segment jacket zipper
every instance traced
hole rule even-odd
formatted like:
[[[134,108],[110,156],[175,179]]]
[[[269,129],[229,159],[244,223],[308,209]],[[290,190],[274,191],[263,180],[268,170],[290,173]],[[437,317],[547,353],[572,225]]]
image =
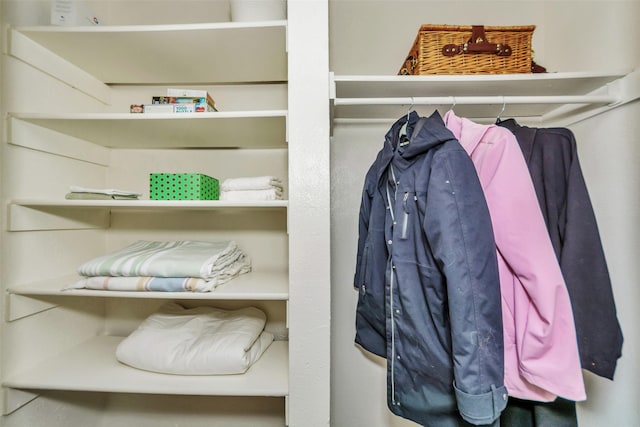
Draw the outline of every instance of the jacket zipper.
[[[407,192],[404,193],[403,202],[403,216],[402,229],[401,236],[402,240],[407,238],[408,226],[408,221],[409,213],[407,203],[409,193]]]
[[[389,281],[390,285],[389,306],[391,329],[391,359],[390,363],[391,401],[394,406],[401,404],[396,400],[395,389],[395,361],[399,358],[396,354],[395,339],[395,322],[394,297],[395,275],[395,270],[393,260],[391,258],[390,263]],[[403,211],[403,218],[401,226],[401,238],[406,240],[408,233],[408,227],[409,211],[408,204],[409,192],[404,192],[402,203]],[[394,184],[396,185],[393,199],[394,203],[392,203],[388,185],[387,188],[387,202],[389,207],[392,223],[396,225],[394,208],[396,198],[397,184],[393,168],[391,169]],[[417,196],[414,196],[414,200],[417,200]]]
[[[391,328],[391,355],[390,366],[391,398],[393,406],[397,405],[395,397],[395,361],[396,357],[395,352],[395,328],[394,309],[393,305],[394,301],[394,273],[395,271],[392,256],[390,260],[389,271],[390,294],[389,297],[390,318]],[[388,184],[386,188],[387,202],[389,208],[392,224],[396,225],[396,219],[394,210],[397,191],[397,182],[392,165],[390,169],[394,186],[393,201],[392,200]],[[409,194],[405,193],[405,201]]]
[[[391,260],[390,277],[390,300],[389,305],[390,305],[391,335],[391,359],[390,363],[391,388],[391,394],[392,404],[396,406],[395,391],[395,361],[396,357],[395,342],[395,325],[393,305],[394,295],[393,291],[394,287],[394,271],[393,260]]]
[[[361,275],[360,288],[362,295],[366,295],[366,276],[368,267],[369,247],[367,244],[364,249],[364,258],[363,262]]]

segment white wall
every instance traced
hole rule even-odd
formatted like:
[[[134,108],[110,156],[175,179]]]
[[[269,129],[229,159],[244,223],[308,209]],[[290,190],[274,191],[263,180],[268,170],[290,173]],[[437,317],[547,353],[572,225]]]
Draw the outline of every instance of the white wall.
[[[640,0],[520,0],[514,1],[432,0],[330,0],[330,69],[337,74],[395,75],[403,63],[421,24],[496,25],[536,25],[533,38],[534,59],[550,71],[576,71],[629,70],[630,64],[640,64],[640,50],[631,48],[640,38],[640,29],[636,23],[640,14]]]
[[[573,126],[577,138],[581,163],[593,203],[613,284],[613,288],[625,341],[613,383],[591,374],[585,376],[587,387],[588,401],[579,405],[579,419],[583,427],[615,426],[626,427],[637,426],[640,415],[640,386],[638,382],[640,361],[640,331],[637,327],[640,322],[640,314],[637,309],[640,298],[640,290],[637,285],[637,279],[640,275],[640,266],[638,259],[640,252],[640,199],[638,191],[640,187],[640,147],[637,136],[640,131],[640,101]]]
[[[355,269],[358,217],[363,179],[381,146],[388,127],[383,125],[372,125],[364,127],[356,125],[341,125],[334,128],[331,156],[332,167],[331,182],[332,280],[332,427],[400,427],[417,425],[392,415],[386,408],[386,372],[384,360],[361,351],[353,343],[355,332],[355,312],[357,293],[353,288],[353,276]]]

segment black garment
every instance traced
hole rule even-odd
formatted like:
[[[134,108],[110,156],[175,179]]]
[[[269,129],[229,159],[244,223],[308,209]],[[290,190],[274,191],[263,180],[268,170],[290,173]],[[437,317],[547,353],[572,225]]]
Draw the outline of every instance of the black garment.
[[[500,419],[501,427],[578,427],[575,404],[575,402],[559,398],[552,402],[536,402],[514,398],[510,397],[507,407],[503,412]]]
[[[532,128],[518,125],[515,120],[511,119],[497,123],[513,132],[522,150],[531,174],[535,189],[568,290],[574,315],[582,368],[602,377],[613,379],[617,361],[621,354],[623,336],[617,317],[611,283],[595,217],[577,155],[576,141],[572,132],[564,128]]]

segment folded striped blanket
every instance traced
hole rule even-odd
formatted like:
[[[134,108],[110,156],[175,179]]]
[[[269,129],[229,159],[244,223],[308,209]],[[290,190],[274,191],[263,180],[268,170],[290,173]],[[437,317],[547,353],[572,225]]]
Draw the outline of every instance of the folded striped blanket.
[[[186,292],[208,292],[218,285],[214,280],[208,281],[204,279],[194,278],[176,278],[125,276],[114,277],[112,276],[93,276],[80,279],[75,283],[64,290],[79,289],[104,290],[117,291],[143,291]]]
[[[78,273],[83,276],[129,276],[150,277],[197,278],[219,282],[221,278],[228,276],[230,272],[236,272],[250,268],[250,261],[234,241],[209,242],[197,241],[172,241],[166,242],[141,240],[112,253],[95,258],[81,265],[78,269]]]
[[[117,291],[138,291],[191,292],[208,292],[234,278],[251,270],[251,266],[245,256],[238,260],[238,261],[228,268],[221,272],[213,279],[208,280],[194,277],[158,277],[124,276],[91,276],[82,278],[64,290],[79,289],[106,290]]]

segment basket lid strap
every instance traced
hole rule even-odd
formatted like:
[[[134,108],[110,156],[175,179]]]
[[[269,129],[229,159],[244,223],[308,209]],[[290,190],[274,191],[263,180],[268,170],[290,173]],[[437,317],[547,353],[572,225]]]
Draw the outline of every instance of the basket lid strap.
[[[470,39],[469,38],[468,43],[476,43],[480,44],[484,43],[488,43],[485,33],[484,26],[482,25],[472,25],[472,35]]]

